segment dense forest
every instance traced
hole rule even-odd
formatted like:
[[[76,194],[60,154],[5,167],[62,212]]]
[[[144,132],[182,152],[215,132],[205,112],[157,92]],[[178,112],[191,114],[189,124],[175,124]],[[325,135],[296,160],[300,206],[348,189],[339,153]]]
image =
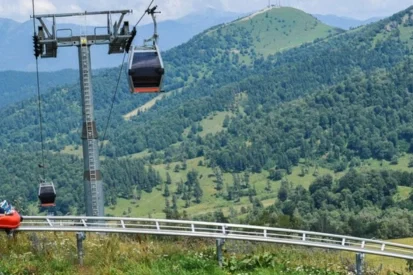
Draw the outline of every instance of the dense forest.
[[[234,211],[227,218],[220,212],[195,217],[201,219],[228,220],[365,236],[378,236],[386,238],[407,236],[413,230],[410,225],[413,218],[407,211],[412,209],[412,198],[395,201],[399,186],[412,187],[413,175],[387,171],[368,171],[363,174],[352,169],[336,181],[328,175],[318,175],[308,190],[301,186],[292,186],[285,178],[300,161],[309,166],[320,166],[339,172],[358,167],[363,160],[374,159],[396,162],[403,153],[413,153],[412,106],[413,81],[412,56],[413,21],[410,8],[387,19],[347,32],[328,27],[311,17],[293,9],[276,9],[249,19],[211,28],[188,42],[164,53],[167,74],[165,88],[169,93],[152,107],[127,121],[121,117],[155,97],[151,95],[134,96],[128,92],[126,78],[122,78],[114,104],[113,114],[103,149],[102,173],[104,177],[106,207],[116,205],[118,199],[138,200],[156,188],[164,190],[166,217],[184,218],[188,215],[177,207],[177,201],[184,200],[186,205],[202,202],[204,193],[200,185],[198,172],[189,169],[180,183],[161,176],[152,166],[203,157],[205,166],[234,175],[234,184],[227,187],[218,179],[220,173],[213,174],[220,197],[234,202],[248,196],[252,207],[241,210],[247,217],[240,221]],[[69,145],[80,146],[80,92],[78,83],[51,88],[43,97],[44,125],[46,140],[48,176],[65,196],[58,197],[58,214],[83,213],[82,161],[80,156],[59,153]],[[36,202],[40,143],[39,120],[36,98],[30,98],[0,109],[0,149],[5,157],[0,160],[1,196],[8,197],[26,211],[29,203]],[[98,71],[93,77],[97,126],[102,140],[120,67]],[[268,172],[270,181],[283,181],[275,204],[267,208],[263,207],[245,174]],[[220,132],[203,136],[201,123],[213,114],[227,113]],[[124,158],[145,151],[149,154],[139,159]],[[295,41],[293,35],[306,32],[306,39]],[[264,40],[269,35],[275,35],[284,42]],[[395,222],[402,219],[407,225],[396,228]],[[178,186],[173,192],[170,184]],[[365,219],[363,226],[358,223]]]
[[[195,219],[237,223],[241,223],[300,229],[372,238],[390,239],[408,237],[413,234],[413,216],[411,212],[413,208],[413,194],[406,200],[395,200],[394,196],[397,192],[398,186],[413,186],[413,173],[383,170],[379,171],[358,172],[351,168],[341,179],[335,181],[330,174],[320,176],[311,184],[308,190],[301,186],[294,186],[287,181],[283,180],[277,196],[279,200],[273,205],[266,208],[257,200],[253,200],[251,206],[241,209],[240,213],[232,208],[228,217],[219,211],[206,215],[198,215]],[[239,214],[247,214],[245,218],[239,218]]]

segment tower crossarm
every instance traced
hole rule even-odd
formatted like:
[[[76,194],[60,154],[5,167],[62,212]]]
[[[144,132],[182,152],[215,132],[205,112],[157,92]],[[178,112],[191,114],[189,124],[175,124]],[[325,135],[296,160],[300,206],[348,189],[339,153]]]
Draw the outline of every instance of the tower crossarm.
[[[35,45],[39,50],[39,56],[43,58],[57,57],[57,47],[63,47],[80,46],[81,37],[82,38],[86,37],[88,45],[99,45],[108,44],[109,46],[108,54],[127,52],[127,47],[134,37],[133,33],[129,29],[129,22],[123,20],[125,15],[132,13],[132,10],[115,10],[113,11],[102,11],[73,13],[51,14],[44,14],[32,16],[30,17],[39,20],[37,45]],[[91,16],[94,15],[107,15],[107,25],[103,27],[95,27],[93,33],[87,33],[79,35],[73,35],[73,30],[69,28],[63,28],[59,29],[57,23],[57,18],[80,16]],[[112,15],[120,15],[118,20],[112,26]],[[45,22],[44,18],[52,18],[51,29]],[[63,32],[69,33],[67,35],[57,35]],[[98,29],[106,31],[98,31]]]

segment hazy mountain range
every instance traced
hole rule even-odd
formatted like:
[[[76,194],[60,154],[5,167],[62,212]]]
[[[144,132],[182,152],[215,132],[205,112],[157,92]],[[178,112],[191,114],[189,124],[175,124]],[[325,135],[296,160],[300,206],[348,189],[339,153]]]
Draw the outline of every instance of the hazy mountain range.
[[[31,71],[35,70],[35,59],[33,55],[33,44],[32,40],[33,30],[33,21],[28,21],[21,23],[8,19],[0,18],[0,30],[2,34],[0,38],[0,50],[4,53],[0,57],[0,71],[8,70]],[[188,41],[195,35],[210,27],[237,19],[241,14],[233,13],[212,9],[208,9],[201,12],[193,13],[177,20],[170,20],[159,22],[158,27],[158,32],[160,35],[159,43],[162,50],[164,51]],[[67,48],[58,48],[58,58],[53,58],[43,59],[39,61],[39,69],[42,71],[52,71],[69,68],[74,69],[78,68],[77,48],[73,47]],[[94,46],[92,52],[92,63],[94,68],[111,67],[120,66],[123,54],[109,55],[107,53],[108,48],[106,44],[101,46]],[[138,34],[132,44],[140,44],[144,38],[150,37],[153,32],[153,25],[149,24],[138,27]],[[68,28],[72,29],[74,35],[80,32],[81,26],[70,24],[58,24],[58,29]],[[94,27],[88,27],[88,33],[93,32]],[[61,37],[64,34],[60,32]]]
[[[351,28],[353,28],[375,22],[380,20],[384,18],[382,17],[375,17],[365,20],[360,20],[352,18],[346,17],[342,17],[334,15],[329,14],[327,15],[314,14],[314,16],[324,23],[328,25],[348,30]]]
[[[8,19],[0,18],[0,30],[2,34],[0,37],[0,50],[4,54],[0,56],[0,71],[10,70],[25,71],[35,71],[35,59],[33,55],[33,46],[32,42],[33,28],[33,23],[31,20],[21,23]],[[193,13],[179,19],[163,21],[159,23],[159,30],[160,38],[159,43],[162,50],[165,51],[188,41],[195,35],[213,26],[232,21],[246,15],[244,14],[228,12],[212,8],[207,9]],[[58,49],[58,58],[40,59],[39,66],[39,71],[54,71],[64,69],[78,69],[77,49],[73,47]],[[122,60],[123,54],[107,55],[108,46],[94,46],[92,52],[92,63],[94,68],[102,68],[119,66]],[[325,24],[343,29],[347,29],[379,20],[379,18],[375,18],[364,21],[332,15],[313,15]],[[145,38],[151,36],[153,29],[153,25],[149,24],[138,27],[138,34],[134,40],[134,44],[139,44]],[[60,29],[67,28],[71,28],[74,34],[79,33],[81,26],[70,24],[58,24]],[[88,27],[89,32],[93,32],[94,27]]]

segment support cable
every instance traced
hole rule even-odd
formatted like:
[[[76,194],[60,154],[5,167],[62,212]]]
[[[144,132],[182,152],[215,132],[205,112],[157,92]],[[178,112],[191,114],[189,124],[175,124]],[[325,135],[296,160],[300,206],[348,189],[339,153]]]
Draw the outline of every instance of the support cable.
[[[137,26],[141,21],[147,12],[150,8],[154,1],[155,0],[151,0],[150,4],[149,4],[147,9],[145,11],[141,17],[135,25],[134,27],[136,28]]]
[[[126,51],[123,56],[123,58],[117,81],[116,87],[113,96],[108,118],[107,123],[105,127],[104,135],[101,143],[99,151],[99,156],[103,147],[107,132],[111,119],[111,117],[118,89],[121,77],[123,70],[124,63],[126,55]]]
[[[119,73],[115,90],[113,96],[111,106],[108,117],[107,123],[105,127],[104,133],[101,145],[99,151],[99,156],[100,154],[104,144],[103,141],[105,140],[107,132],[111,119],[113,109],[118,89],[119,86],[125,60],[126,54],[128,52],[128,48],[126,52],[125,50],[123,57],[122,62]],[[154,1],[155,0],[151,0],[150,4],[149,4],[147,9],[144,12],[136,24],[135,24],[134,28],[135,30],[137,26],[141,21],[145,15],[149,10]]]
[[[38,61],[38,57],[40,54],[37,43],[38,43],[38,38],[36,34],[35,17],[35,5],[34,0],[32,0],[33,18],[33,26],[34,32],[33,36],[35,43],[35,50],[36,66],[37,88],[38,101],[39,117],[40,132],[41,140],[42,162],[43,163],[39,164],[39,168],[42,168],[43,179],[45,180],[46,179],[45,166],[44,147],[43,130],[42,120],[43,121],[41,102],[40,87],[39,74]]]

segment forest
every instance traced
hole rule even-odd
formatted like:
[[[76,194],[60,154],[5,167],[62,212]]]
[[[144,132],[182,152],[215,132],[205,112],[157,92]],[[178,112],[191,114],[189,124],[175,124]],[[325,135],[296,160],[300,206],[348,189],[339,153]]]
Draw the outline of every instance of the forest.
[[[166,165],[202,157],[204,166],[214,169],[214,188],[218,197],[234,203],[247,196],[250,204],[239,211],[232,209],[227,216],[221,211],[191,216],[197,219],[238,222],[313,230],[367,237],[393,238],[408,236],[413,232],[412,221],[413,196],[397,200],[398,187],[413,187],[413,173],[387,170],[356,171],[365,160],[384,160],[396,164],[402,155],[413,153],[413,71],[412,67],[413,19],[404,17],[411,12],[410,8],[386,19],[348,32],[324,26],[310,16],[289,10],[291,18],[282,18],[276,12],[264,14],[242,24],[237,22],[212,28],[196,36],[188,42],[164,53],[167,74],[165,88],[169,92],[152,107],[127,121],[122,117],[155,97],[153,95],[129,95],[125,77],[115,99],[112,120],[105,128],[119,68],[103,69],[94,75],[93,86],[95,97],[96,119],[103,147],[101,153],[106,207],[114,207],[119,199],[138,201],[156,188],[163,191],[166,218],[189,218],[184,208],[178,208],[179,201],[185,201],[185,206],[202,203],[206,194],[199,182],[200,176],[194,167],[177,167],[185,171],[186,177],[177,183],[159,173],[153,166],[161,164]],[[44,126],[47,154],[47,177],[55,182],[63,196],[58,198],[57,214],[78,214],[84,211],[81,155],[63,153],[69,145],[79,149],[81,112],[79,85],[66,80],[69,84],[56,85],[43,95]],[[31,97],[0,108],[0,149],[4,157],[0,159],[1,197],[8,197],[27,214],[37,200],[38,168],[41,147],[37,98]],[[249,182],[248,174],[268,173],[268,180],[281,182],[275,203],[265,208],[258,198],[254,185]],[[322,167],[345,175],[337,179],[328,174],[318,174],[308,188],[293,185],[284,178],[301,163],[305,163],[303,174],[309,173],[309,167]],[[202,122],[213,114],[227,113],[218,133],[202,135]],[[285,40],[291,39],[291,47],[280,51],[282,44],[253,35],[260,32],[280,35]],[[307,41],[292,41],[292,32],[308,33]],[[221,173],[232,173],[234,179],[231,185],[219,179]],[[144,157],[133,159],[128,156],[148,152]]]

